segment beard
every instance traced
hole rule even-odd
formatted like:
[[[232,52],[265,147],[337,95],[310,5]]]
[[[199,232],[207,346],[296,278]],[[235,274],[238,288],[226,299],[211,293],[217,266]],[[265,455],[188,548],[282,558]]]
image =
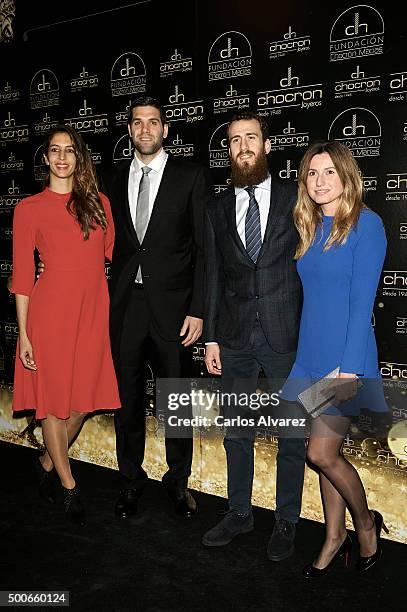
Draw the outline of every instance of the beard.
[[[236,187],[242,187],[257,185],[263,182],[269,176],[269,170],[267,158],[265,153],[261,151],[256,158],[254,163],[250,163],[246,162],[240,163],[235,159],[231,157],[231,178],[232,184]]]

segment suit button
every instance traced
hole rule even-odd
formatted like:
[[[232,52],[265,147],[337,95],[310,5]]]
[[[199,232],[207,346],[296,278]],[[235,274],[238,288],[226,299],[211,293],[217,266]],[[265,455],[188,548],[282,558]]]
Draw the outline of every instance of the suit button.
[[[255,297],[256,299],[260,299],[258,298],[261,296],[257,295]]]

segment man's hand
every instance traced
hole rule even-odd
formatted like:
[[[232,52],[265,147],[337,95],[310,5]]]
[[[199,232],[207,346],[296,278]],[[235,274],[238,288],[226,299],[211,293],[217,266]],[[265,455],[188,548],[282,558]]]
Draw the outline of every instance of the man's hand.
[[[221,375],[221,368],[220,349],[218,344],[210,344],[205,346],[205,362],[207,369],[210,374]]]
[[[30,341],[27,336],[21,337],[20,335],[19,342],[19,356],[23,365],[26,369],[33,370],[37,369],[34,359],[32,346]]]
[[[182,344],[185,347],[189,346],[194,343],[198,340],[202,333],[203,323],[203,319],[191,316],[186,316],[182,327],[179,335],[183,336],[187,334],[185,338],[183,339]]]

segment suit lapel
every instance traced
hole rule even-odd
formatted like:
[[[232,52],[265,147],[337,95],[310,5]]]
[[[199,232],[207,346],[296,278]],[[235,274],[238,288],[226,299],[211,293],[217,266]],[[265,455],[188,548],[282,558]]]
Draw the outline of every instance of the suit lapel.
[[[267,222],[265,233],[261,249],[259,255],[258,260],[261,257],[263,252],[267,247],[266,245],[268,244],[271,238],[274,227],[277,221],[280,210],[282,204],[284,204],[284,200],[281,196],[281,188],[278,182],[272,179],[270,189],[270,207]]]
[[[172,192],[176,189],[176,184],[177,174],[171,157],[168,157],[165,166],[159,187],[154,203],[152,211],[143,242],[148,238],[150,238],[160,221],[160,215],[166,204],[166,200],[168,200],[168,194]]]

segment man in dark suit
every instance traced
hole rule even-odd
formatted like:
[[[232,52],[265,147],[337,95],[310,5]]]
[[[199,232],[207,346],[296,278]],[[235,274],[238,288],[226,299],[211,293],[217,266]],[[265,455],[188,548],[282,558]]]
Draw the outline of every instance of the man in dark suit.
[[[248,111],[235,115],[228,127],[232,188],[207,206],[205,248],[206,277],[205,284],[204,337],[206,344],[206,367],[211,374],[221,374],[229,390],[239,387],[248,393],[255,391],[261,367],[268,379],[286,379],[295,358],[302,298],[301,287],[293,258],[298,238],[292,216],[297,190],[294,183],[271,178],[266,157],[271,148],[267,125],[262,117]],[[254,431],[228,430],[224,440],[227,457],[229,510],[222,521],[204,535],[203,544],[210,546],[223,546],[237,535],[253,530],[251,499],[254,464],[253,447]],[[295,524],[299,521],[304,473],[305,455],[304,438],[284,437],[280,435],[277,462],[276,521],[268,546],[268,558],[276,561],[286,558],[294,551]]]
[[[203,226],[205,205],[212,196],[211,183],[208,171],[202,166],[169,157],[163,149],[163,140],[168,134],[168,125],[160,103],[154,98],[140,97],[129,108],[128,130],[135,148],[134,159],[119,164],[101,175],[101,188],[111,202],[116,234],[110,281],[111,308],[110,315],[112,353],[115,364],[122,404],[122,408],[115,417],[117,459],[123,483],[115,508],[116,515],[126,518],[137,511],[138,500],[147,481],[147,475],[142,467],[145,446],[144,371],[147,343],[152,347],[157,376],[165,378],[179,378],[185,375],[191,358],[188,348],[200,337],[202,330],[203,298]],[[162,479],[174,503],[176,512],[191,517],[196,511],[196,503],[187,487],[192,458],[192,439],[166,438],[166,455],[168,470]]]

